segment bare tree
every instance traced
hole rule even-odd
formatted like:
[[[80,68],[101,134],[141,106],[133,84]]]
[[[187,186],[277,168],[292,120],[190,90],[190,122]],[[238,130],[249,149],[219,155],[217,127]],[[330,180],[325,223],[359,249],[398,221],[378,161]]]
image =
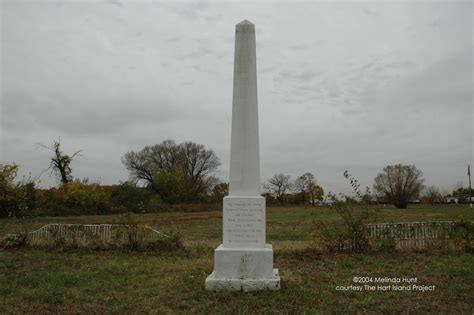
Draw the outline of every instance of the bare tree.
[[[294,183],[294,188],[301,194],[301,198],[303,205],[305,202],[305,197],[308,193],[310,199],[313,206],[315,205],[315,199],[321,199],[320,195],[324,193],[322,189],[316,182],[315,178],[313,174],[309,172],[307,172],[296,179]]]
[[[53,155],[50,159],[50,164],[48,169],[51,169],[51,172],[55,174],[61,184],[66,185],[73,180],[72,173],[71,164],[76,156],[80,155],[81,150],[75,152],[71,155],[64,154],[61,148],[60,137],[57,141],[53,139],[53,144],[49,147],[42,144],[40,146],[49,150],[53,152]]]
[[[300,194],[301,196],[301,200],[304,205],[305,201],[305,195],[307,191],[306,190],[306,180],[304,175],[297,177],[294,182],[293,185],[294,190]],[[297,200],[297,198],[294,199]]]
[[[122,162],[130,173],[130,180],[135,183],[143,182],[148,186],[152,185],[156,176],[161,173],[170,173],[177,169],[178,167],[180,157],[178,145],[172,140],[166,140],[161,143],[151,146],[145,146],[141,151],[130,151],[126,153],[122,159]]]
[[[182,195],[181,197],[190,201],[196,200],[200,196],[210,191],[216,180],[211,175],[216,171],[220,164],[219,160],[213,150],[206,149],[203,145],[190,142],[185,142],[178,145],[173,140],[166,140],[159,144],[146,147],[139,151],[131,151],[126,153],[122,159],[122,162],[130,173],[130,178],[133,182],[138,183],[142,182],[147,186],[153,188],[158,180],[169,180],[170,176],[179,182],[182,194],[186,193],[187,196]],[[173,189],[168,184],[168,189]]]
[[[313,206],[315,206],[316,200],[322,200],[324,196],[324,192],[323,188],[319,185],[318,185],[314,175],[308,172],[309,173],[304,174],[304,175],[306,179],[306,187],[307,191],[309,194],[310,200]]]
[[[377,192],[380,197],[384,198],[393,203],[398,208],[406,208],[409,200],[416,198],[424,187],[423,182],[425,181],[422,177],[423,173],[413,165],[407,165],[398,164],[394,165],[389,165],[384,168],[382,172],[378,174],[375,178],[374,190]]]
[[[281,174],[275,174],[264,186],[264,187],[270,194],[274,195],[282,206],[285,202],[284,195],[290,190],[292,186],[290,181],[290,177],[291,176],[280,173]]]
[[[430,201],[433,206],[437,200],[438,201],[442,198],[441,194],[439,190],[436,186],[431,186],[427,187],[424,194]]]
[[[179,161],[186,180],[190,181],[191,187],[194,191],[193,195],[197,196],[202,193],[208,191],[215,183],[215,178],[209,176],[220,166],[220,162],[213,150],[206,150],[203,145],[187,141],[179,145],[178,150],[180,156]]]

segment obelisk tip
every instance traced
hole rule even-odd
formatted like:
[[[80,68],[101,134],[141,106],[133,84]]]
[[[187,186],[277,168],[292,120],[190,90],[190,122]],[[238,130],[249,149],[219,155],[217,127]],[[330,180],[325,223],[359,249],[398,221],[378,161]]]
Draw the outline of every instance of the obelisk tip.
[[[253,23],[245,19],[246,20],[244,20],[237,24],[238,25],[254,25]]]
[[[253,29],[254,29],[254,24],[251,22],[247,20],[244,20],[242,21],[236,25],[236,29],[238,30]]]

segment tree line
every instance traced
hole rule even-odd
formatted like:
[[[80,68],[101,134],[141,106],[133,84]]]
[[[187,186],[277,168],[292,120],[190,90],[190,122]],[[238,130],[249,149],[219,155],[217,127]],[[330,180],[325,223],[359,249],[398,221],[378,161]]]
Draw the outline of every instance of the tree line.
[[[309,203],[314,206],[315,206],[318,201],[321,202],[324,197],[324,191],[322,187],[317,184],[315,177],[312,173],[308,172],[296,178],[294,181],[291,181],[291,176],[280,173],[274,175],[264,184],[265,194],[268,200],[270,198],[270,205],[272,202],[272,198],[281,205],[290,204],[302,204]]]
[[[104,185],[74,178],[72,166],[73,161],[82,154],[80,150],[69,155],[62,151],[60,139],[48,146],[40,145],[51,152],[49,160],[49,171],[57,177],[58,186],[48,189],[37,188],[37,182],[30,178],[21,180],[17,179],[19,167],[17,164],[0,164],[0,217],[15,215],[58,215],[103,214],[127,211],[140,212],[166,211],[175,209],[184,210],[195,210],[218,209],[223,197],[229,193],[229,184],[218,179],[215,174],[220,164],[219,159],[212,149],[190,141],[178,143],[172,140],[166,140],[158,144],[147,146],[140,150],[132,150],[124,154],[121,161],[129,173],[129,179],[117,185]],[[404,208],[425,189],[423,173],[413,165],[387,165],[374,179],[373,192],[367,186],[364,194],[357,196],[344,196],[345,200],[368,203],[391,203],[400,208]],[[313,206],[327,202],[328,195],[312,173],[307,172],[292,180],[290,175],[279,173],[275,174],[263,184],[265,196],[269,205],[277,205],[308,204]],[[440,196],[437,187],[431,186],[425,190],[425,195],[434,200]],[[453,195],[460,193],[454,190]]]

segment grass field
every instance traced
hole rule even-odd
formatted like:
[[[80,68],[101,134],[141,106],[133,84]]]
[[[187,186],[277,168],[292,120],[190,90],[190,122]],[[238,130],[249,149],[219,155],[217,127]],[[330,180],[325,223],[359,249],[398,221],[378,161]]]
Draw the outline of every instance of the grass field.
[[[282,289],[277,292],[208,292],[203,290],[204,280],[213,268],[213,249],[221,241],[222,217],[220,212],[146,214],[138,216],[137,220],[166,230],[171,227],[182,233],[187,249],[168,253],[142,253],[119,251],[93,251],[85,249],[68,251],[34,250],[0,251],[0,313],[196,313],[319,312],[417,312],[472,313],[474,309],[474,255],[458,252],[398,252],[349,255],[345,254],[317,255],[307,249],[309,237],[315,221],[333,222],[339,220],[333,210],[327,208],[297,207],[275,208],[267,210],[267,239],[275,248],[275,266],[279,268],[282,279]],[[389,207],[376,208],[378,222],[453,220],[461,219],[474,220],[474,212],[465,205],[417,206],[402,210]],[[434,291],[421,292],[417,291],[338,291],[335,286],[350,286],[354,276],[393,277],[416,277],[418,285],[436,286]],[[25,223],[30,230],[50,222],[73,223],[119,223],[120,216],[82,216],[78,217],[39,218]],[[0,220],[0,235],[17,231],[21,225],[19,221]]]
[[[272,241],[303,241],[308,239],[309,234],[314,227],[313,223],[319,220],[328,223],[340,220],[336,212],[328,207],[268,207],[267,212],[267,240]],[[155,227],[167,229],[172,228],[178,230],[184,237],[185,241],[222,241],[222,211],[210,211],[208,212],[177,212],[142,214],[134,216],[137,221],[148,224]],[[398,209],[392,206],[371,206],[375,213],[377,222],[402,222],[425,221],[456,220],[464,219],[474,221],[474,209],[470,209],[468,205],[412,205],[407,209]],[[49,223],[88,223],[92,224],[107,223],[119,223],[123,220],[120,215],[96,215],[94,216],[57,217],[40,217],[24,222],[12,220],[0,220],[0,235],[16,232],[21,229],[21,224],[26,224],[30,231]]]

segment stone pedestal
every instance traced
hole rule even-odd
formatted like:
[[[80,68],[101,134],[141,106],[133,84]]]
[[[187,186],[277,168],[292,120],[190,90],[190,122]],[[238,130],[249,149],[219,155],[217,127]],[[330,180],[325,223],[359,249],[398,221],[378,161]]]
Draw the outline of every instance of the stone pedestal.
[[[280,289],[280,278],[278,274],[278,269],[273,269],[273,250],[271,245],[265,243],[265,198],[260,196],[247,196],[243,197],[233,196],[224,197],[223,232],[223,243],[215,251],[215,264],[214,271],[206,280],[205,287],[209,290],[240,290],[247,291],[268,289],[275,290]]]
[[[221,244],[215,251],[215,267],[213,272],[206,278],[205,287],[208,290],[230,290],[237,291],[274,290],[280,289],[280,278],[278,274],[278,269],[273,269],[273,252],[271,244],[267,244],[265,248],[226,248]]]

